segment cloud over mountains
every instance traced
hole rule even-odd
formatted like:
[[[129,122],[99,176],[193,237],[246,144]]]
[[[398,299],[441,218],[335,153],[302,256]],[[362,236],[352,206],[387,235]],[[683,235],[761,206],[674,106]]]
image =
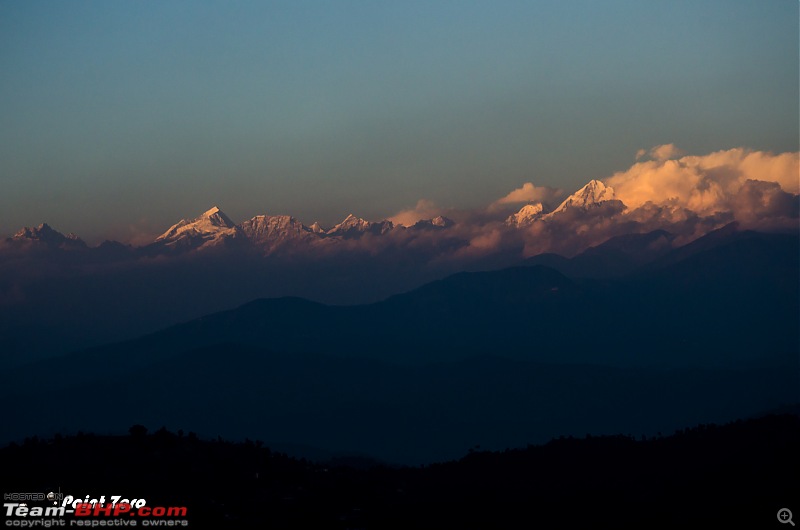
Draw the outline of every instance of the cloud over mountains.
[[[665,154],[648,161],[638,162],[630,168],[606,179],[606,183],[614,188],[618,198],[630,209],[636,209],[649,202],[655,205],[686,208],[702,217],[731,211],[747,218],[752,213],[745,210],[747,201],[743,202],[737,198],[747,182],[775,183],[780,187],[766,186],[775,193],[798,194],[798,153],[775,154],[737,148],[701,156],[682,156],[677,158]],[[779,201],[771,205],[753,206],[759,212],[759,216],[783,216],[789,213],[779,205]],[[669,151],[673,156],[676,152],[672,146],[661,146],[652,150],[656,152]],[[759,184],[750,184],[747,189],[764,188]]]
[[[424,262],[471,262],[495,257],[501,260],[552,252],[570,256],[617,235],[663,229],[675,234],[680,245],[735,220],[743,227],[769,231],[796,228],[798,217],[799,168],[798,153],[773,153],[737,148],[700,155],[687,155],[670,143],[639,151],[634,165],[605,179],[593,180],[566,198],[562,190],[527,182],[481,209],[463,210],[441,207],[428,199],[420,199],[413,208],[405,209],[382,221],[369,221],[352,215],[333,227],[307,226],[290,215],[260,215],[237,225],[216,206],[195,219],[179,221],[151,243],[140,247],[149,256],[200,250],[254,247],[259,254],[276,257],[291,255],[317,260],[343,254],[378,255],[403,251]],[[31,229],[24,229],[3,244],[6,249],[26,243],[47,241],[51,247],[56,239],[40,237]]]
[[[557,199],[563,195],[563,190],[544,186],[536,186],[530,182],[526,182],[521,187],[511,191],[505,196],[499,199],[490,205],[489,209],[496,209],[504,205],[524,203],[528,202],[533,203],[549,203]]]
[[[456,272],[495,269],[517,265],[529,257],[550,253],[570,259],[615,237],[663,232],[658,242],[668,248],[678,248],[735,221],[741,229],[798,233],[798,153],[775,154],[738,148],[697,156],[682,155],[673,147],[658,146],[644,159],[605,179],[593,180],[567,197],[550,188],[527,183],[479,209],[444,209],[426,200],[386,220],[367,220],[352,214],[334,226],[307,225],[291,215],[262,214],[238,223],[215,207],[193,219],[180,220],[142,246],[109,241],[97,246],[86,245],[78,236],[66,236],[47,225],[22,230],[0,242],[0,336],[6,337],[5,352],[15,355],[87,344],[88,335],[99,341],[114,340],[241,304],[258,297],[297,296],[328,303],[347,304],[373,302]],[[89,314],[92,329],[84,328]]]
[[[514,252],[526,256],[542,252],[573,254],[621,233],[642,232],[662,228],[689,239],[698,237],[729,222],[738,221],[743,227],[765,230],[782,230],[796,226],[798,215],[797,195],[800,190],[798,153],[777,154],[740,148],[719,151],[703,155],[686,155],[674,145],[666,144],[639,151],[634,165],[605,179],[594,180],[565,199],[563,190],[527,182],[481,209],[463,210],[442,208],[430,200],[420,199],[414,207],[399,212],[383,221],[369,221],[352,215],[334,227],[307,226],[289,215],[261,215],[237,225],[216,206],[193,220],[181,220],[148,245],[149,254],[165,251],[207,249],[218,245],[248,242],[258,245],[265,254],[279,252],[326,254],[358,250],[373,254],[397,245],[410,248],[437,247],[436,256],[442,258],[442,249],[450,249],[454,259],[482,256],[494,252]],[[5,248],[26,241],[45,241],[30,229],[24,229],[4,244]],[[53,236],[46,239],[52,246]]]

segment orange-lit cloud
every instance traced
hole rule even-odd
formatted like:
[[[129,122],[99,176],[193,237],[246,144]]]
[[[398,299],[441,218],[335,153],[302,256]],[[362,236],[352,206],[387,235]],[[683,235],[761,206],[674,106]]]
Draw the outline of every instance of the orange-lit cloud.
[[[673,144],[664,144],[653,147],[649,150],[641,149],[636,153],[636,159],[637,161],[647,156],[654,160],[661,161],[677,158],[683,155],[683,151],[679,149]]]
[[[671,205],[685,208],[702,216],[734,211],[734,206],[738,204],[741,212],[741,202],[736,202],[737,195],[748,180],[777,183],[782,191],[794,194],[798,193],[800,166],[798,162],[798,153],[784,153],[776,155],[772,153],[737,148],[699,156],[683,156],[677,159],[661,158],[637,163],[627,170],[617,173],[604,181],[613,187],[617,197],[632,211],[650,202],[657,205]],[[657,156],[666,156],[677,151],[669,144],[650,150]]]
[[[752,180],[747,180],[732,201],[732,207],[735,218],[748,228],[763,229],[773,229],[782,227],[791,228],[797,228],[800,209],[800,204],[797,197],[782,190],[778,183]]]
[[[410,226],[420,220],[433,218],[437,216],[442,215],[443,209],[436,206],[434,202],[426,199],[420,199],[414,208],[401,211],[388,219],[396,225]]]
[[[490,205],[489,209],[495,209],[504,205],[531,202],[550,202],[563,194],[562,190],[545,186],[536,186],[530,182],[526,182],[521,187],[512,191],[505,196],[497,200]]]

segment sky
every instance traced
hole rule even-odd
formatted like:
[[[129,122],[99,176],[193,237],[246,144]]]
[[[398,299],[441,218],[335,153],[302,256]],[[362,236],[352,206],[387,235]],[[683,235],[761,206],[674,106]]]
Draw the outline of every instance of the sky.
[[[0,10],[0,237],[45,221],[64,233],[72,231],[90,242],[110,238],[130,240],[163,232],[178,219],[195,217],[216,204],[237,222],[259,214],[292,214],[304,222],[330,226],[351,213],[374,220],[390,217],[425,200],[449,209],[487,206],[528,182],[573,191],[591,179],[609,177],[634,165],[639,151],[670,143],[691,156],[737,147],[777,153],[798,151],[799,14],[797,0],[622,1],[486,1],[188,2],[52,2],[4,0]]]

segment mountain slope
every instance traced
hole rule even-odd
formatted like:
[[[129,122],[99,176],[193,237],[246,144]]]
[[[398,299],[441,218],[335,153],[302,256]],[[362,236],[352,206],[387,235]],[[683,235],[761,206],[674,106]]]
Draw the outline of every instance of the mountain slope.
[[[39,243],[54,248],[86,248],[85,242],[75,235],[71,233],[66,236],[50,227],[47,223],[43,223],[36,227],[24,227],[12,236],[8,241],[13,244]]]
[[[559,213],[571,208],[578,209],[588,209],[597,205],[602,202],[608,201],[616,199],[615,193],[612,187],[606,185],[602,182],[598,180],[591,180],[590,182],[563,201],[550,215]]]
[[[372,305],[330,306],[293,298],[256,300],[239,308],[198,319],[125,343],[86,351],[75,357],[43,362],[43,369],[81,379],[89,372],[80,367],[102,361],[105,371],[152,362],[204,345],[233,342],[284,352],[316,352],[340,356],[359,356],[403,363],[419,363],[456,360],[489,353],[538,362],[617,364],[630,365],[738,367],[761,363],[793,366],[797,361],[798,311],[798,239],[791,236],[754,236],[733,234],[726,245],[718,245],[678,263],[612,280],[573,280],[547,267],[531,266],[494,271],[458,274]]]
[[[171,227],[164,233],[156,239],[156,243],[160,243],[167,246],[176,247],[190,247],[195,248],[213,246],[222,243],[225,239],[236,237],[240,232],[239,228],[217,207],[215,206],[191,221],[183,219]]]
[[[292,245],[308,245],[320,239],[321,230],[317,224],[316,228],[308,227],[293,217],[286,215],[260,215],[241,223],[239,227],[244,235],[250,242],[268,253],[273,252],[280,248],[287,248],[291,249]]]
[[[629,274],[637,269],[670,253],[673,249],[672,244],[675,236],[661,229],[643,234],[628,234],[614,237],[601,244],[587,249],[571,259],[551,254],[542,254],[526,259],[524,263],[528,265],[542,265],[551,267],[572,278],[618,278]]]
[[[733,231],[697,243],[691,252],[677,248],[633,274],[612,280],[572,279],[543,265],[457,274],[372,305],[330,306],[295,298],[257,300],[230,311],[210,315],[140,338],[0,372],[0,396],[26,407],[12,407],[3,422],[6,436],[72,429],[121,430],[138,421],[234,437],[257,436],[265,439],[367,453],[393,461],[416,462],[447,458],[477,444],[493,448],[519,445],[561,434],[668,431],[692,423],[729,420],[798,400],[798,273],[800,250],[797,237]],[[660,239],[663,233],[608,243],[608,249],[630,250]],[[69,416],[54,402],[70,403]]]
[[[392,222],[386,220],[378,222],[370,222],[350,214],[344,220],[326,232],[328,236],[338,236],[346,239],[360,237],[365,234],[382,235],[392,230],[394,226]]]
[[[522,227],[526,226],[543,217],[544,213],[544,207],[542,203],[534,203],[532,204],[528,204],[524,206],[517,212],[506,219],[506,224],[510,226]]]

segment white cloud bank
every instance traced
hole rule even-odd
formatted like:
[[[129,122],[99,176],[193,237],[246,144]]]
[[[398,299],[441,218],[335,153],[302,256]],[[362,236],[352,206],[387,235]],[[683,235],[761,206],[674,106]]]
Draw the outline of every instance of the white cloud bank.
[[[800,187],[800,166],[798,153],[775,154],[738,148],[697,156],[683,156],[676,159],[662,158],[637,163],[628,169],[605,179],[605,183],[613,187],[617,196],[631,211],[648,204],[686,208],[702,217],[724,212],[744,213],[747,202],[738,197],[741,191],[750,194],[758,184],[746,184],[750,181],[777,184],[780,188],[771,187],[771,193],[797,194]],[[655,147],[651,152],[677,153],[676,149],[671,145]],[[771,201],[777,207],[779,202]],[[764,207],[758,207],[764,214]]]

